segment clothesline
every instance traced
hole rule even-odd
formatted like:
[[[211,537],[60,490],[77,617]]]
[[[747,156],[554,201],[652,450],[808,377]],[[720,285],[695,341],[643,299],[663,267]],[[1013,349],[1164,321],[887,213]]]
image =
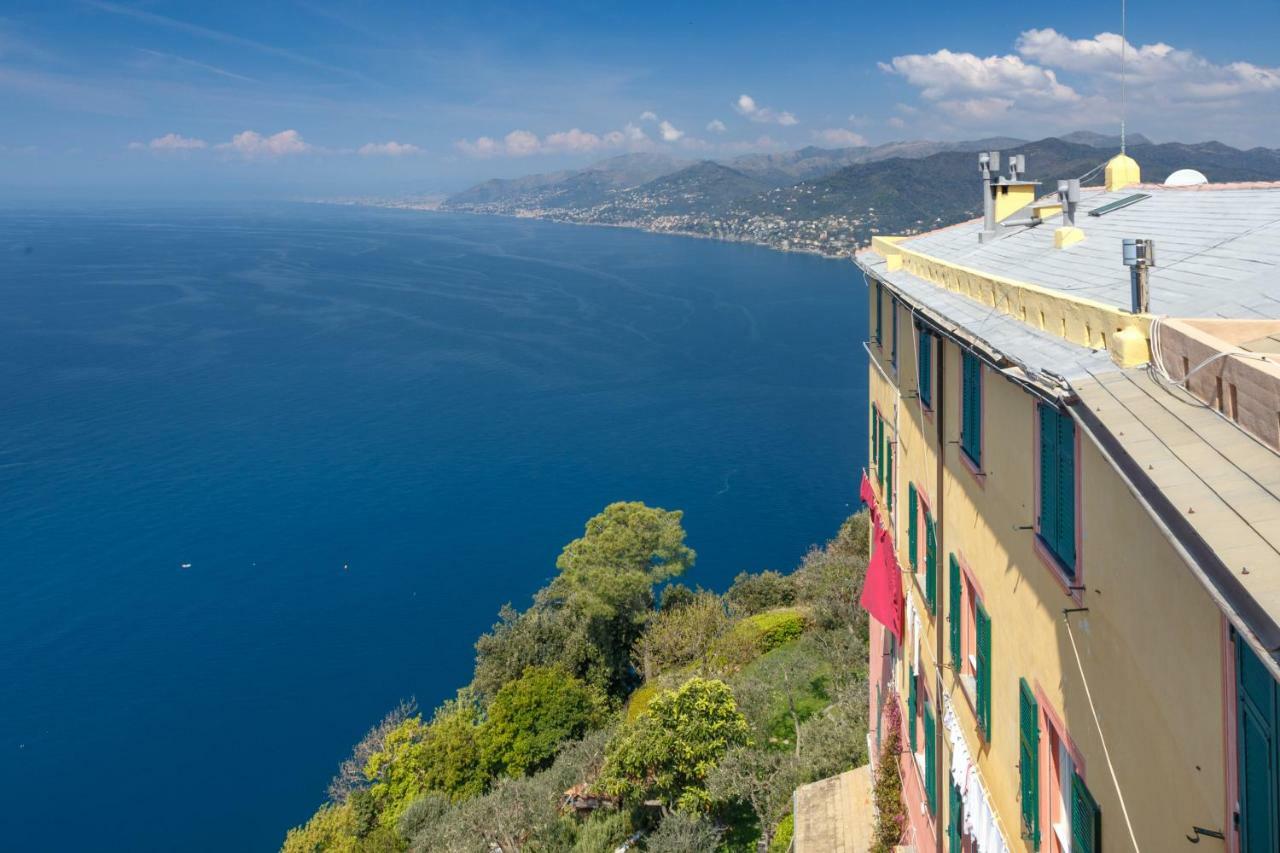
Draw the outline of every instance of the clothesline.
[[[1000,819],[990,802],[990,797],[977,766],[973,761],[950,698],[944,697],[944,710],[943,721],[951,747],[951,775],[953,783],[960,791],[962,796],[965,833],[973,838],[979,853],[1009,853],[1008,845],[1000,825]]]

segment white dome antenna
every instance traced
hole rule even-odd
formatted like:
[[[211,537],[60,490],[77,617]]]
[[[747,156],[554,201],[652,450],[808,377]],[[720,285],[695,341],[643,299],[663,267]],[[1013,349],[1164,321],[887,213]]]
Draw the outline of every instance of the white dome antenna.
[[[1209,182],[1207,177],[1199,171],[1194,169],[1185,168],[1176,170],[1168,176],[1164,182],[1164,186],[1179,187],[1201,185]]]

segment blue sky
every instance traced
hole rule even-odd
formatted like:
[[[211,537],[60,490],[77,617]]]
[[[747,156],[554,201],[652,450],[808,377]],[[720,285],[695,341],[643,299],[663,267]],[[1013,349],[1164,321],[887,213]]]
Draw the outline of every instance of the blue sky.
[[[843,3],[541,3],[340,2],[328,0],[173,2],[167,0],[6,0],[0,20],[0,188],[95,193],[386,193],[455,190],[477,179],[569,167],[625,151],[650,150],[721,159],[744,151],[994,135],[1040,137],[1074,129],[1112,130],[1118,125],[1119,1],[1013,5],[953,2]],[[1132,0],[1129,4],[1129,126],[1154,138],[1280,147],[1280,6],[1272,0]]]

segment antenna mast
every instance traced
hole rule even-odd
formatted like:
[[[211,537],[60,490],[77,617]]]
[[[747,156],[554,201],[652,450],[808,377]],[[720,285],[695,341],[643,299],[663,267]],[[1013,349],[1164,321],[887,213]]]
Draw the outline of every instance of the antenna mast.
[[[1122,25],[1121,74],[1121,128],[1120,138],[1122,155],[1126,154],[1126,112],[1127,108],[1126,93],[1127,30],[1127,17],[1126,0],[1121,0]]]

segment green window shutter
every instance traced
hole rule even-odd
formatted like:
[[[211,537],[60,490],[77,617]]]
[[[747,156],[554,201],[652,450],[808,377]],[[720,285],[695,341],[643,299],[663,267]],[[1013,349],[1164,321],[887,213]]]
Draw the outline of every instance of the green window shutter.
[[[937,581],[937,569],[935,524],[930,512],[926,510],[924,516],[926,556],[926,597],[930,613],[937,615],[937,597],[936,593]]]
[[[923,707],[924,727],[925,775],[925,785],[929,810],[931,814],[937,814],[936,736],[933,713],[930,705],[926,702]]]
[[[917,747],[917,677],[913,672],[910,676],[908,703],[908,711],[909,743],[911,752],[915,754]]]
[[[896,370],[897,364],[898,340],[898,304],[896,298],[891,297],[891,364]]]
[[[981,362],[972,353],[964,352],[963,357],[962,396],[962,449],[976,466],[981,467],[982,444],[981,439],[982,408],[981,385],[982,371]]]
[[[1039,772],[1038,768],[1039,730],[1038,705],[1030,688],[1025,679],[1020,679],[1020,695],[1019,717],[1020,739],[1019,764],[1021,809],[1021,837],[1027,840],[1032,849],[1038,849],[1040,836],[1039,829]]]
[[[1280,734],[1280,688],[1257,656],[1238,634],[1233,633],[1236,659],[1237,731],[1236,741],[1240,811],[1239,818],[1241,853],[1272,852],[1280,845],[1280,756],[1277,752],[1277,741]]]
[[[908,497],[908,540],[909,564],[914,572],[918,568],[917,545],[917,528],[918,500],[914,483],[910,483]]]
[[[931,401],[932,335],[920,329],[918,341],[918,393],[921,404],[927,408],[931,407]]]
[[[1064,414],[1058,414],[1058,495],[1056,509],[1058,515],[1056,552],[1067,568],[1069,573],[1074,576],[1076,563],[1075,536],[1075,426],[1071,418]]]
[[[950,791],[950,798],[948,810],[948,851],[958,853],[962,850],[963,822],[963,796],[959,788],[953,784],[948,786]]]
[[[877,478],[882,488],[884,483],[883,464],[883,453],[884,449],[883,430],[883,423],[882,419],[876,410],[873,416],[873,439],[874,445],[873,450],[877,474]]]
[[[1100,853],[1100,811],[1094,799],[1078,774],[1073,774],[1071,789],[1071,832],[1073,853]]]
[[[961,628],[962,627],[961,570],[955,554],[951,554],[949,561],[949,578],[948,582],[949,598],[949,615],[950,623],[949,627],[951,660],[954,672],[958,676],[962,671]]]
[[[886,455],[885,474],[887,486],[886,489],[886,506],[888,511],[892,511],[894,500],[894,486],[893,449],[891,438],[886,444]],[[894,533],[896,537],[896,530]]]
[[[1057,438],[1057,411],[1052,407],[1042,403],[1038,405],[1039,419],[1039,447],[1040,513],[1038,523],[1038,533],[1043,541],[1053,547],[1057,540],[1058,461]]]
[[[976,631],[976,670],[975,674],[977,714],[979,724],[987,741],[991,740],[991,725],[990,710],[991,696],[990,685],[991,633],[990,619],[984,608],[979,603],[976,607],[975,627]]]
[[[875,315],[876,319],[875,334],[875,340],[878,346],[882,344],[883,306],[883,286],[877,281],[875,288]]]

